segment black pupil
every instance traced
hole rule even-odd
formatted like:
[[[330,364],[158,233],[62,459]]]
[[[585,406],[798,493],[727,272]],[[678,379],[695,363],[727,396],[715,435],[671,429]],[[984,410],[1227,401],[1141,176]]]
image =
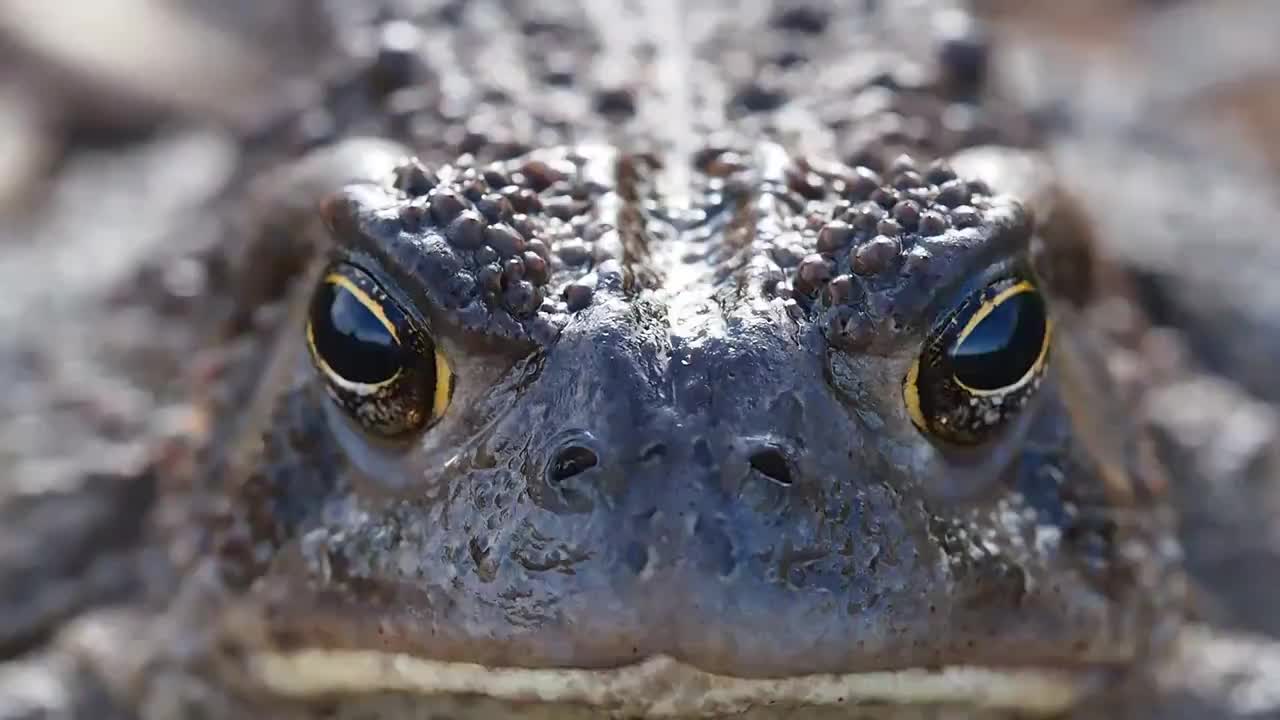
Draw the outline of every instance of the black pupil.
[[[324,282],[317,290],[312,300],[310,319],[316,352],[334,372],[346,380],[355,383],[375,384],[391,379],[402,366],[401,347],[383,322],[348,289],[332,282]],[[392,309],[384,309],[384,313],[391,314]]]
[[[1019,382],[1034,365],[1041,353],[1046,330],[1046,316],[1044,304],[1038,293],[1026,291],[1008,297],[987,314],[951,354],[954,376],[962,384],[976,390],[999,390]]]

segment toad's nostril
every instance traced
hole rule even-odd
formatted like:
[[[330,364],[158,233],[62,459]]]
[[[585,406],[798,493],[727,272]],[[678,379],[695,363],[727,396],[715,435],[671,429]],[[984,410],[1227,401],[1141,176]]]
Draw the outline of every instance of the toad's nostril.
[[[792,484],[792,477],[789,464],[785,456],[779,449],[772,447],[765,447],[752,454],[749,459],[750,466],[755,470],[781,485],[788,486]]]
[[[569,445],[560,450],[547,468],[548,479],[553,483],[562,482],[597,465],[599,461],[595,452],[586,447],[578,445]]]

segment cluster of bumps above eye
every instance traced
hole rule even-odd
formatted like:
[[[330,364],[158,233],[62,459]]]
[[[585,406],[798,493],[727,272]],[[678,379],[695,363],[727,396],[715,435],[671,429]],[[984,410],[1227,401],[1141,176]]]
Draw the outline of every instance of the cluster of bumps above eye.
[[[899,157],[890,168],[891,182],[886,185],[877,172],[865,167],[856,167],[845,176],[825,180],[839,197],[820,227],[812,235],[812,251],[799,260],[793,282],[793,295],[808,298],[825,286],[832,304],[844,303],[852,289],[852,275],[867,278],[882,276],[902,262],[906,269],[927,262],[930,253],[920,240],[944,235],[948,229],[976,227],[983,223],[983,197],[991,193],[984,182],[960,180],[944,161],[935,161],[923,172],[917,171],[914,161],[907,155]],[[809,198],[818,191],[813,182],[822,176],[796,177],[788,177],[793,188],[802,183],[808,186],[798,192]],[[801,247],[808,248],[806,227],[800,233]]]
[[[503,337],[527,337],[544,342],[550,340],[564,324],[570,310],[564,287],[567,278],[585,276],[593,266],[607,260],[585,238],[593,237],[591,211],[594,200],[610,188],[582,181],[576,155],[535,157],[478,168],[465,157],[457,163],[432,169],[412,158],[395,169],[391,184],[401,198],[397,208],[401,230],[416,234],[439,234],[451,250],[449,274],[453,276],[444,303],[459,310],[463,324]]]
[[[398,166],[391,181],[401,230],[410,233],[439,235],[451,248],[453,277],[449,305],[483,316],[462,319],[496,334],[550,341],[572,314],[589,306],[598,290],[633,287],[633,268],[625,266],[616,213],[617,202],[602,202],[603,197],[620,191],[614,179],[586,169],[592,158],[568,148],[479,167],[466,160],[432,169],[413,159]],[[866,167],[820,166],[793,159],[778,183],[752,178],[753,169],[736,153],[723,150],[699,155],[693,162],[705,175],[704,196],[721,198],[706,205],[704,215],[734,211],[735,198],[773,200],[773,210],[755,224],[751,250],[763,293],[781,300],[797,321],[822,308],[833,328],[847,334],[873,327],[888,308],[902,279],[925,271],[933,258],[931,246],[952,231],[983,225],[991,191],[982,181],[962,181],[943,160],[921,167],[905,154],[879,172]],[[645,197],[640,203],[652,209],[659,202]],[[632,168],[650,167],[647,159],[633,163]],[[709,240],[713,223],[703,222]]]
[[[922,169],[907,155],[901,155],[881,173],[865,167],[839,168],[834,172],[788,172],[788,191],[805,199],[806,207],[794,220],[797,227],[777,236],[771,256],[784,271],[772,292],[785,300],[788,312],[797,319],[823,307],[830,330],[850,347],[865,347],[877,337],[885,337],[900,292],[909,291],[911,282],[923,286],[932,280],[940,249],[959,240],[952,231],[984,227],[991,209],[991,190],[984,181],[960,179],[945,160],[935,160]]]
[[[782,300],[792,318],[825,319],[829,334],[850,349],[866,348],[872,341],[890,337],[895,312],[907,310],[895,301],[900,293],[924,288],[939,275],[948,260],[981,241],[981,232],[969,236],[962,230],[984,228],[992,220],[993,192],[983,180],[962,180],[944,159],[921,166],[908,155],[901,155],[877,171],[865,166],[820,165],[800,160],[791,161],[779,182],[764,183],[760,193],[770,209],[760,213],[753,240],[758,251],[755,270],[762,291]],[[726,181],[711,183],[726,188],[747,171],[740,160],[708,157],[703,164],[704,172]]]

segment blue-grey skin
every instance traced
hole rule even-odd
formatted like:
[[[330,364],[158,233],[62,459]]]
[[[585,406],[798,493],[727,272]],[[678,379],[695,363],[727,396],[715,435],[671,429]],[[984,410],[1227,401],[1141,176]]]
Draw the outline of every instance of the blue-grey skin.
[[[784,102],[731,105],[721,135],[690,125],[657,130],[644,86],[633,92],[631,118],[612,127],[590,114],[580,135],[604,137],[499,159],[502,151],[452,162],[403,161],[392,173],[348,186],[324,202],[325,262],[347,262],[365,271],[435,344],[455,373],[453,396],[438,422],[389,441],[370,432],[329,394],[297,324],[279,347],[286,371],[261,392],[272,398],[264,450],[249,476],[229,491],[232,509],[215,557],[230,605],[259,620],[253,633],[228,621],[239,650],[366,649],[509,668],[609,668],[665,654],[712,673],[745,678],[958,666],[1070,668],[1109,675],[1139,662],[1172,619],[1172,558],[1157,466],[1102,367],[1106,346],[1087,324],[1095,290],[1084,239],[985,182],[960,178],[938,157],[1000,139],[1001,120],[956,66],[954,45],[911,56],[911,37],[896,58],[921,57],[910,78],[854,73],[844,96],[805,95],[813,74],[778,70]],[[904,399],[904,384],[934,325],[967,294],[1012,271],[1046,293],[1055,331],[1046,374],[1024,405],[1000,411],[997,431],[977,446],[959,447],[916,426]],[[718,56],[801,33],[774,15],[755,31],[714,34],[695,50]],[[868,47],[827,27],[809,62],[820,69]],[[979,129],[918,137],[886,126],[944,125],[963,106]],[[769,122],[789,108],[815,123],[800,136]],[[693,79],[685,109],[708,103]]]

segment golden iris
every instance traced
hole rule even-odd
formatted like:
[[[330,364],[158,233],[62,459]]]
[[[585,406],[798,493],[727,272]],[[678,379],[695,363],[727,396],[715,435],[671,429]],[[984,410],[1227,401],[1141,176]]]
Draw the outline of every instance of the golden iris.
[[[452,369],[423,324],[388,295],[368,273],[350,263],[335,263],[324,275],[313,294],[309,310],[306,334],[312,360],[324,379],[330,396],[365,428],[383,435],[393,436],[421,428],[441,418],[448,407],[453,384]]]
[[[1032,282],[1021,278],[1003,278],[970,295],[934,328],[904,381],[904,400],[913,422],[922,430],[957,444],[977,444],[990,436],[1021,408],[1034,390],[1046,367],[1053,327],[1043,297]]]

